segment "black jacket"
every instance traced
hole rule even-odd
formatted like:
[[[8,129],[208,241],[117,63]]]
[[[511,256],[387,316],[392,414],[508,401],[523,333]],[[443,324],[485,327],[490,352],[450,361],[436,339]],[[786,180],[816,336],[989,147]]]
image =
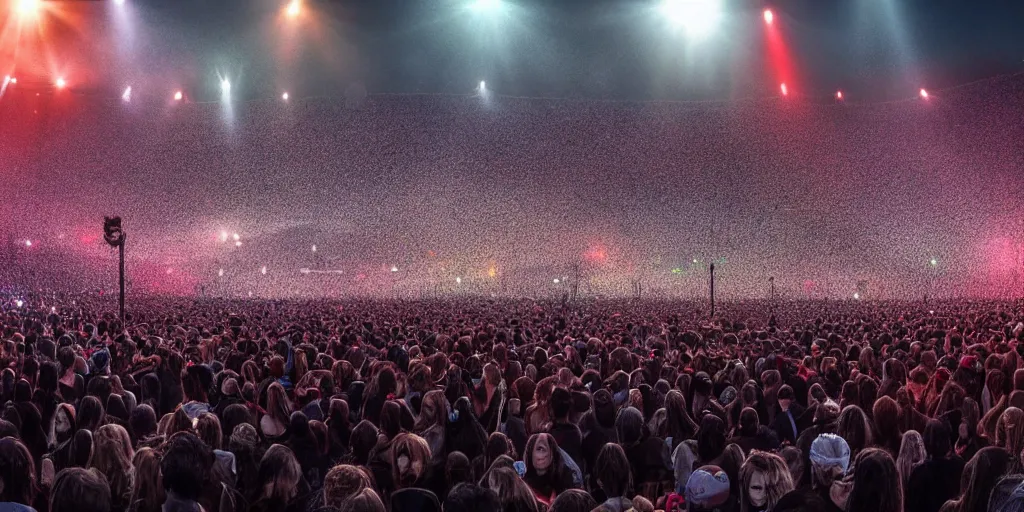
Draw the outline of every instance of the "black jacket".
[[[904,512],[938,512],[946,501],[957,497],[960,492],[960,480],[965,464],[963,460],[956,456],[945,458],[930,458],[913,470],[904,493],[905,499]]]
[[[783,443],[787,441],[791,444],[795,445],[800,432],[800,423],[799,419],[804,411],[803,407],[793,401],[790,406],[790,410],[796,429],[795,433],[786,414],[779,408],[776,409],[775,418],[771,425],[771,429],[775,431],[778,437],[779,441]]]

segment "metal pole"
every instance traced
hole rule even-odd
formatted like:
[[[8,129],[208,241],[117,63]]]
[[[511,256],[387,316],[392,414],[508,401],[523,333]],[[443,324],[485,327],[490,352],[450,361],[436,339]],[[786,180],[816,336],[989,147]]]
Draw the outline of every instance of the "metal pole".
[[[710,268],[710,294],[711,312],[711,316],[714,317],[715,313],[715,295],[714,291],[715,277],[715,267],[714,263],[711,263]]]
[[[122,327],[124,326],[125,318],[125,270],[124,247],[124,242],[122,239],[122,243],[119,246],[119,287],[120,291],[119,296],[119,311]]]

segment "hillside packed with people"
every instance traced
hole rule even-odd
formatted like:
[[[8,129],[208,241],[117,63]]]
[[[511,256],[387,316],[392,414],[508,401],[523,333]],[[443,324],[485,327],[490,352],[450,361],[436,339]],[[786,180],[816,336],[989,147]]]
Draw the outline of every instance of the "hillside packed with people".
[[[25,512],[351,512],[410,511],[553,512],[699,511],[1004,512],[1024,510],[1024,314],[1019,303],[952,301],[931,304],[858,301],[757,301],[720,304],[712,318],[701,304],[650,300],[539,301],[526,299],[346,300],[302,301],[148,298],[131,301],[123,323],[105,296],[4,292],[0,298],[0,394],[0,509]]]

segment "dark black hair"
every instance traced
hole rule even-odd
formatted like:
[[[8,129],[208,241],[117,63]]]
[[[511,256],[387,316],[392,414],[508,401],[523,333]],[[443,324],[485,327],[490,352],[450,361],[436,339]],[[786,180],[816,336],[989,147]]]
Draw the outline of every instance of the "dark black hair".
[[[167,492],[173,492],[179,495],[184,499],[196,501],[199,497],[208,475],[213,462],[213,451],[196,436],[190,433],[179,433],[171,437],[165,448],[165,453],[160,464],[164,487]]]
[[[567,418],[571,411],[572,407],[572,397],[569,391],[561,387],[556,387],[552,392],[549,403],[552,419],[562,419]]]
[[[64,469],[56,475],[50,495],[50,512],[110,512],[112,504],[109,486],[105,477],[96,469],[88,470],[76,467]]]
[[[445,499],[443,505],[443,510],[446,512],[466,511],[483,512],[501,512],[502,508],[497,495],[493,490],[470,483],[462,483],[453,488]]]

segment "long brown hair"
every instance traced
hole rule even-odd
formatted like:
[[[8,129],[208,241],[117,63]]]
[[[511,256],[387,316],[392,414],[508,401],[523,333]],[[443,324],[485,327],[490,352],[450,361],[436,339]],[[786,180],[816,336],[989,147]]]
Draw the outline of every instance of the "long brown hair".
[[[274,444],[267,451],[260,462],[258,478],[259,486],[257,499],[272,499],[287,504],[295,494],[302,475],[301,468],[291,449],[283,445]]]
[[[537,501],[531,489],[513,469],[507,468],[497,468],[488,472],[486,482],[482,482],[485,487],[495,491],[502,506],[502,510],[509,512],[539,512]]]
[[[131,463],[134,469],[133,483],[130,503],[132,512],[159,512],[165,499],[165,492],[162,484],[160,472],[160,460],[156,452],[151,448],[146,447],[137,451]]]
[[[853,485],[847,503],[847,510],[854,511],[893,512],[903,512],[903,493],[902,486],[894,460],[885,450],[870,448],[861,452],[856,458],[854,466]]]
[[[431,452],[426,440],[415,434],[401,433],[394,438],[391,449],[391,460],[392,474],[396,488],[399,489],[414,486],[427,471],[431,457]],[[404,456],[406,460],[403,465],[401,460]]]
[[[110,487],[112,501],[116,507],[123,507],[130,504],[134,473],[132,462],[134,454],[128,433],[122,426],[115,424],[108,424],[98,428],[94,435],[94,452],[92,460],[92,467],[98,470],[106,477]]]
[[[284,388],[280,383],[275,381],[268,386],[267,393],[267,403],[266,414],[283,426],[287,426],[290,422],[291,406]]]
[[[774,454],[754,450],[742,465],[739,473],[741,484],[740,488],[741,496],[741,512],[748,512],[750,508],[748,490],[751,480],[755,472],[763,474],[765,489],[767,510],[772,510],[784,494],[794,489],[794,484],[792,476],[786,463],[782,458]]]

